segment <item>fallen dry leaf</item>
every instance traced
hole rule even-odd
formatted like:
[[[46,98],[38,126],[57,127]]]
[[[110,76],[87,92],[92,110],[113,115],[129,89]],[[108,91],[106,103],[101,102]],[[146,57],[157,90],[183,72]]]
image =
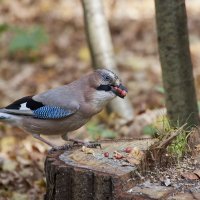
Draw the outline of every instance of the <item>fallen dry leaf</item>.
[[[136,147],[134,147],[128,155],[127,157],[127,161],[131,164],[135,165],[136,163],[136,165],[140,164],[141,160],[143,159],[144,155],[143,151],[142,151]]]
[[[13,192],[12,199],[13,200],[28,200],[29,199],[27,194],[22,194],[17,192]]]
[[[14,160],[9,159],[5,159],[3,162],[2,169],[5,171],[10,171],[11,172],[16,170],[18,163]]]
[[[17,142],[16,141],[16,137],[12,136],[6,136],[8,137],[3,137],[0,142],[1,148],[1,152],[7,153],[8,152],[13,150],[13,146],[15,146]]]
[[[195,146],[195,150],[199,152],[200,150],[200,144],[199,144]]]
[[[194,173],[192,172],[185,172],[180,174],[182,175],[181,176],[186,179],[192,180],[196,180],[200,178]]]
[[[194,171],[195,172],[192,172],[200,178],[200,169],[198,169]]]
[[[141,159],[145,156],[144,155],[143,151],[142,151],[136,147],[134,147],[131,151],[128,156],[128,158],[133,158],[137,160],[143,160]]]
[[[21,156],[17,156],[16,158],[17,162],[18,162],[23,165],[26,166],[24,165],[29,165],[33,162],[29,159],[25,159],[25,158]]]

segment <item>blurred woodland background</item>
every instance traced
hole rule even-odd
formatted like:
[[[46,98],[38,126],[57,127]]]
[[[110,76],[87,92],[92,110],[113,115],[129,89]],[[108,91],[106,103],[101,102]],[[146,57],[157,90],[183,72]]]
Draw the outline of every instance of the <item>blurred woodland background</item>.
[[[50,88],[68,83],[78,78],[82,75],[92,70],[91,61],[84,30],[84,26],[82,6],[80,0],[39,0],[35,1],[31,0],[0,0],[0,50],[0,108],[21,97],[42,92]],[[129,90],[128,96],[131,101],[136,117],[151,110],[159,109],[164,107],[164,90],[162,86],[161,73],[161,69],[158,56],[154,4],[154,0],[104,0],[104,9],[110,28],[117,64],[120,71],[120,76]],[[43,168],[45,157],[48,147],[34,139],[29,135],[16,128],[11,127],[4,124],[0,124],[0,200],[24,200],[29,199],[34,200],[43,199],[43,195],[45,190],[45,184]],[[132,124],[124,125],[122,119],[115,115],[104,111],[97,116],[85,126],[77,131],[72,136],[77,138],[84,139],[114,138],[126,135],[133,137],[139,134],[148,134],[149,130],[146,124],[140,124],[140,131],[130,128]],[[200,99],[200,66],[200,57],[199,53],[200,49],[200,0],[186,0],[191,53],[193,64],[195,81],[197,92],[197,98]],[[61,143],[58,138],[56,143]],[[148,122],[153,122],[150,118]]]

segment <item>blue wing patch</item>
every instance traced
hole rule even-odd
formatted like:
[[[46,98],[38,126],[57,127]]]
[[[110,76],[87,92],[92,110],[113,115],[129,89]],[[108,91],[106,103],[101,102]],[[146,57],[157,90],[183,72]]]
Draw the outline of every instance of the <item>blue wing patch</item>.
[[[35,118],[44,119],[57,119],[64,118],[74,113],[73,111],[68,110],[61,108],[57,106],[45,106],[41,107],[35,110],[33,110],[34,116]]]

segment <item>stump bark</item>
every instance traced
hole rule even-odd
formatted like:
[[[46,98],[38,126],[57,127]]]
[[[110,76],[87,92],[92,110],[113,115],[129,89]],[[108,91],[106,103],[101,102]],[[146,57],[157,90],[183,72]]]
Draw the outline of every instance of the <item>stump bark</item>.
[[[118,200],[127,199],[125,200],[134,199],[146,199],[146,197],[138,194],[129,194],[127,191],[138,183],[134,178],[137,168],[137,167],[129,164],[123,160],[113,158],[113,151],[122,152],[127,147],[137,148],[143,150],[147,150],[155,141],[150,139],[148,140],[140,140],[116,142],[104,142],[102,145],[102,149],[94,149],[93,154],[88,154],[88,152],[83,152],[80,147],[75,147],[72,149],[65,151],[59,151],[48,155],[45,162],[45,171],[47,183],[47,190],[45,196],[45,200]],[[109,158],[104,156],[104,152],[109,152]]]

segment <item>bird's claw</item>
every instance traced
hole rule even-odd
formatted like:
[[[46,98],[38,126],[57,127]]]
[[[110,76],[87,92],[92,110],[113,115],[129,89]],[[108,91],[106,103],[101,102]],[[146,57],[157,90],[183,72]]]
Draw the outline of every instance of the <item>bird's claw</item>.
[[[85,146],[89,148],[95,148],[100,147],[101,150],[101,144],[96,142],[87,142],[89,143],[85,143]]]
[[[101,144],[96,142],[87,142],[73,141],[73,146],[80,145],[81,146],[85,146],[89,148],[95,148],[100,147],[101,149]]]
[[[54,146],[49,150],[49,154],[50,153],[61,150],[68,150],[73,148],[73,146],[69,144],[65,144],[61,146]]]

